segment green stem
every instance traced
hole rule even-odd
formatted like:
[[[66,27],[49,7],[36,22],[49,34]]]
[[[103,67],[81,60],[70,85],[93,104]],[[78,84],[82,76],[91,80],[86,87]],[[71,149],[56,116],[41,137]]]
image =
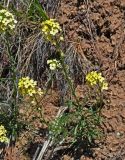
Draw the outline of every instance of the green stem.
[[[34,4],[33,2],[34,7],[36,7],[40,14],[43,19],[44,20],[48,20],[49,18],[44,10],[39,2],[39,0],[34,0]]]
[[[42,108],[42,112],[41,110],[41,106],[40,106],[38,101],[35,95],[32,97],[34,97],[36,104],[37,110],[40,111],[40,119],[43,123],[47,124],[46,119],[45,121],[44,116],[43,113],[44,115],[43,110],[43,106]]]
[[[75,92],[75,87],[73,85],[72,81],[68,75],[67,69],[65,63],[64,62],[64,58],[60,53],[60,60],[62,67],[62,69],[64,73],[64,75],[70,87],[70,89],[72,93],[72,94],[74,97],[78,106],[80,106],[80,104]],[[59,43],[58,42],[57,40],[56,43],[56,47],[57,51],[60,51],[58,52],[63,53],[62,49],[61,48]]]
[[[12,96],[13,100],[11,105],[12,109],[12,121],[9,123],[12,124],[12,136],[15,140],[16,136],[16,132],[17,122],[18,111],[17,102],[17,91],[16,76],[16,71],[15,67],[16,63],[11,53],[9,42],[8,38],[9,39],[8,35],[7,34],[5,38],[5,43],[7,47],[7,51],[11,66],[12,78],[10,78],[12,82],[14,87],[12,88],[14,88]]]

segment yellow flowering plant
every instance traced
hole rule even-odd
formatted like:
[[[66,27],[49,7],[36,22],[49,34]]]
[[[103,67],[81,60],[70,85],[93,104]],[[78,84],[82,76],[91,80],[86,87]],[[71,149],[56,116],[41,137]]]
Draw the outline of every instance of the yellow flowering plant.
[[[42,88],[37,88],[37,82],[32,79],[31,79],[28,77],[24,77],[20,79],[19,78],[18,87],[19,91],[23,96],[28,95],[32,97],[34,95],[39,94],[37,95],[42,95],[43,93],[41,89]]]
[[[102,74],[95,71],[91,71],[93,72],[88,73],[86,77],[86,80],[90,86],[93,86],[98,85],[102,91],[105,90],[109,89],[108,88],[108,84],[105,80],[105,79],[102,75]]]
[[[43,112],[43,107],[41,110],[41,106],[42,107],[40,103],[42,101],[38,101],[38,96],[40,96],[44,95],[44,93],[41,88],[37,87],[37,82],[32,79],[29,77],[23,77],[19,79],[18,85],[18,89],[20,94],[25,97],[25,96],[29,96],[29,100],[30,100],[29,102],[33,108],[32,109],[39,111],[40,117],[39,117],[42,122],[44,121]]]
[[[12,49],[13,47],[11,46],[12,42],[13,41],[10,32],[11,34],[14,30],[16,26],[17,21],[12,13],[11,13],[6,9],[4,9],[1,5],[0,7],[3,9],[0,9],[0,34],[4,34],[1,36],[2,42],[1,40],[1,44],[3,43],[5,45],[6,51],[5,49],[5,54],[7,54],[8,59],[10,63],[10,67],[11,66],[9,71],[10,75],[12,75],[10,79],[11,79],[11,82],[13,89],[11,96],[11,100],[9,105],[11,109],[11,116],[7,116],[9,115],[6,113],[3,115],[2,116],[6,117],[1,119],[3,120],[3,119],[7,120],[7,123],[5,123],[9,126],[6,128],[10,128],[9,129],[8,135],[11,129],[11,135],[10,142],[13,138],[13,140],[16,138],[18,130],[18,126],[19,127],[17,118],[18,112],[17,97],[17,92],[16,75],[17,75],[16,62]],[[0,128],[0,141],[3,142],[7,142],[8,140],[6,136],[6,131],[4,127],[4,126],[1,125]],[[3,124],[6,122],[2,122]]]
[[[55,144],[65,140],[66,138],[71,137],[74,142],[78,140],[79,139],[86,138],[90,141],[95,138],[98,134],[96,126],[99,124],[99,117],[98,113],[95,113],[93,109],[88,108],[88,110],[87,111],[83,109],[83,105],[85,105],[86,104],[81,105],[81,102],[77,96],[75,91],[75,87],[72,80],[69,75],[69,68],[65,63],[65,58],[63,52],[61,48],[60,41],[64,39],[62,38],[64,37],[60,36],[61,28],[57,22],[53,19],[46,19],[48,20],[42,22],[41,27],[41,29],[45,39],[55,46],[57,52],[55,53],[59,53],[59,57],[60,57],[59,61],[55,59],[48,60],[47,63],[49,66],[50,70],[55,70],[59,68],[63,68],[61,70],[67,83],[70,90],[71,95],[74,97],[74,101],[70,103],[69,101],[69,112],[66,114],[61,113],[61,116],[57,117],[54,122],[50,123],[50,130],[52,138],[52,139]],[[97,84],[97,81],[96,83],[90,80],[87,81],[92,83],[89,84]],[[74,112],[70,112],[70,111],[71,106],[73,108]],[[87,101],[83,103],[88,103],[88,101]],[[74,119],[74,124],[73,121],[70,120]],[[88,114],[85,113],[88,112]]]
[[[51,19],[43,21],[41,25],[41,29],[45,39],[49,41],[53,44],[56,45],[55,36],[56,38],[57,34],[61,32],[62,30],[58,22],[57,23],[55,19]],[[59,36],[58,39],[58,41],[62,41],[63,40],[63,36]]]
[[[38,82],[34,81],[28,77],[24,77],[20,79],[19,80],[18,86],[19,90],[19,91],[23,96],[28,95],[33,96],[31,95],[36,94],[36,88],[35,90],[37,83]]]
[[[53,60],[47,60],[47,64],[49,64],[50,71],[51,70],[55,70],[62,67],[61,66],[61,65],[59,61],[55,59],[51,59]]]
[[[7,132],[4,126],[2,125],[0,125],[0,142],[3,143],[8,143],[9,142],[9,138],[8,140],[6,133],[7,135]]]
[[[1,9],[0,12],[0,32],[2,32],[2,33],[6,31],[10,31],[14,30],[15,26],[17,22],[14,17],[14,15],[7,10],[5,9]]]

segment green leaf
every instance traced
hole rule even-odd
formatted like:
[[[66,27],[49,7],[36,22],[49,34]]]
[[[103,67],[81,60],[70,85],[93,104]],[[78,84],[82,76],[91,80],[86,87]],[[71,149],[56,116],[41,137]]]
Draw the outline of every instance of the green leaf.
[[[34,6],[38,11],[40,15],[43,19],[44,20],[50,19],[49,18],[44,10],[38,0],[34,0],[33,6],[34,4]]]

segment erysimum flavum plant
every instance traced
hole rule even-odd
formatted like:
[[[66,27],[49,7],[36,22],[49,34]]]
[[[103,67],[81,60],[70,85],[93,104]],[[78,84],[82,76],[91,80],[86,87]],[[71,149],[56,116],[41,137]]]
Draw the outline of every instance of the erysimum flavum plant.
[[[13,141],[15,139],[17,130],[17,117],[18,113],[17,104],[17,95],[18,93],[16,81],[16,70],[15,61],[11,51],[10,40],[9,42],[12,33],[13,33],[16,27],[17,21],[14,15],[7,9],[1,9],[0,12],[0,31],[2,39],[5,43],[6,48],[7,50],[6,52],[9,59],[11,71],[11,74],[12,76],[10,80],[12,84],[12,90],[11,94],[12,94],[10,102],[8,105],[9,105],[11,109],[10,110],[10,115],[5,114],[5,120],[6,121],[7,119],[8,123],[5,124],[9,127],[7,127],[9,131],[10,142],[11,144],[11,140]],[[3,117],[4,115],[3,113],[2,113],[1,114]],[[2,121],[4,122],[4,120],[2,117]],[[3,81],[5,80],[4,78]],[[1,79],[2,81],[2,78]]]
[[[37,82],[32,79],[31,79],[28,77],[24,77],[20,79],[19,78],[18,87],[19,91],[23,96],[30,95],[28,96],[32,97],[37,94],[40,95],[44,94],[43,93],[41,90],[41,88],[37,88]]]
[[[7,31],[8,32],[9,31],[13,31],[15,28],[17,21],[14,17],[14,15],[7,10],[5,9],[1,9],[0,12],[0,32],[2,32],[2,33]]]
[[[52,138],[56,145],[57,144],[62,143],[69,140],[70,138],[70,143],[72,143],[76,142],[80,140],[85,140],[90,142],[97,137],[98,137],[100,132],[98,127],[100,123],[100,118],[99,109],[95,110],[95,108],[93,108],[93,104],[95,107],[96,103],[100,105],[100,109],[102,107],[103,97],[103,91],[108,89],[108,85],[105,79],[102,75],[102,74],[95,71],[89,72],[86,76],[86,81],[88,85],[88,87],[93,88],[98,88],[94,91],[97,92],[95,99],[96,101],[88,107],[86,107],[89,101],[89,96],[85,96],[81,103],[75,92],[75,88],[73,82],[68,73],[69,73],[67,65],[66,65],[64,60],[65,58],[65,53],[64,55],[62,48],[61,50],[60,40],[57,35],[59,34],[61,30],[59,25],[56,20],[51,19],[43,22],[42,23],[42,32],[44,36],[45,40],[47,40],[53,45],[54,45],[57,51],[60,55],[60,59],[56,60],[57,59],[49,60],[47,62],[50,66],[50,70],[54,71],[57,67],[61,69],[66,81],[67,81],[70,91],[71,95],[73,95],[73,100],[68,101],[71,103],[66,103],[68,111],[69,112],[63,113],[50,124],[50,134]]]
[[[58,42],[62,41],[63,40],[63,36],[60,35],[60,33],[62,30],[58,22],[57,23],[55,19],[48,19],[50,20],[43,21],[41,24],[41,30],[43,34],[45,39],[48,41],[49,41],[53,44],[56,45],[56,38],[58,38]]]
[[[8,143],[9,141],[9,139],[7,137],[7,132],[4,126],[2,125],[0,125],[0,142],[3,143]]]
[[[93,72],[88,73],[86,77],[86,80],[91,87],[93,87],[97,86],[101,91],[109,89],[108,88],[108,83],[106,82],[104,77],[102,77],[102,74],[95,71],[91,71]]]

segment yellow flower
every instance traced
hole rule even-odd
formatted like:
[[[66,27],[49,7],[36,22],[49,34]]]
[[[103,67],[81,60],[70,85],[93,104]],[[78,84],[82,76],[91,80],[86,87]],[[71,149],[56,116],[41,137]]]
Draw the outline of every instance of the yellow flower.
[[[4,143],[2,142],[8,143],[9,140],[6,135],[7,132],[3,125],[0,125],[0,142]]]
[[[103,75],[100,73],[95,72],[97,71],[93,71],[89,73],[88,73],[86,77],[86,80],[90,86],[99,85],[99,86],[101,89],[102,90],[107,90],[108,88],[108,84],[109,83],[105,82],[105,78],[101,76]]]
[[[53,60],[47,60],[47,64],[49,64],[50,71],[51,70],[56,70],[57,68],[61,68],[61,65],[59,61],[55,59],[51,59]]]
[[[41,87],[40,89],[39,87],[37,91],[38,95],[40,95],[40,96],[44,94],[42,90],[41,91]]]
[[[62,36],[60,36],[60,41],[64,41],[64,37]]]
[[[20,79],[19,78],[18,87],[20,92],[24,97],[25,95],[34,96],[32,95],[36,93],[36,87],[37,83],[38,82],[34,81],[28,77],[24,77]]]
[[[5,9],[1,9],[0,12],[0,32],[11,31],[14,29],[17,22],[14,18],[13,14],[11,13]]]
[[[56,45],[56,41],[54,39],[57,34],[62,31],[62,30],[58,22],[57,23],[55,19],[48,19],[50,20],[43,21],[41,25],[41,29],[45,39],[49,41],[53,44]],[[63,39],[63,38],[64,37],[60,36],[58,37],[61,42]]]
[[[19,91],[23,96],[28,95],[32,97],[33,96],[37,94],[40,95],[44,94],[43,93],[41,89],[42,88],[37,88],[37,82],[32,79],[31,79],[28,77],[21,77],[23,78],[19,79],[18,86]]]
[[[108,83],[104,82],[102,84],[101,90],[108,90]]]

